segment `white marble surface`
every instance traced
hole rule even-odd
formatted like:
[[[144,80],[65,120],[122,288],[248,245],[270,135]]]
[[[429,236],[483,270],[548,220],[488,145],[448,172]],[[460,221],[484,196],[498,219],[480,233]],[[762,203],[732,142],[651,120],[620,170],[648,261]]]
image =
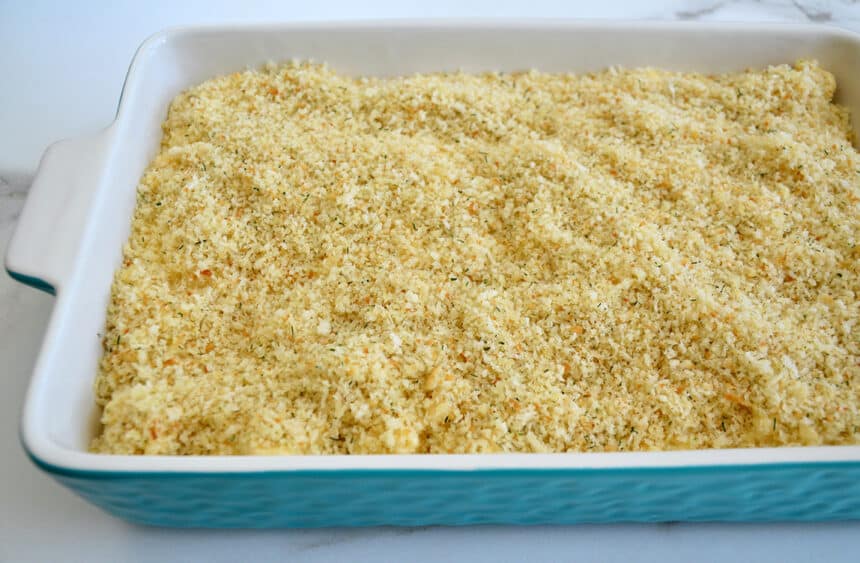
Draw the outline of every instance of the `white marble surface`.
[[[618,525],[517,528],[498,527],[282,531],[179,531],[134,527],[101,513],[38,472],[23,455],[17,435],[21,402],[52,305],[52,298],[0,276],[0,561],[44,561],[283,560],[493,560],[696,561],[737,559],[763,561],[856,561],[860,523],[739,525],[707,524]],[[175,4],[167,0],[143,2],[41,2],[0,2],[0,248],[5,249],[42,151],[52,141],[98,129],[112,120],[125,72],[136,46],[148,35],[167,26],[196,23],[408,17],[555,17],[826,22],[860,31],[860,3],[853,1],[741,1],[685,0],[568,2],[545,0],[480,2],[465,0],[435,0],[418,4],[396,0],[316,3],[197,1]]]

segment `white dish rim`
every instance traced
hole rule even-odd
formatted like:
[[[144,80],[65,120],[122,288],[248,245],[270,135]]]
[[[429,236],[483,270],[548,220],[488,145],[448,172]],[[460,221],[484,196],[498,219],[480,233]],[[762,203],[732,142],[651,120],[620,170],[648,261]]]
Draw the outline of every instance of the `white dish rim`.
[[[756,465],[860,462],[860,446],[837,446],[601,453],[455,454],[244,456],[133,456],[94,454],[61,446],[49,438],[33,404],[33,387],[47,376],[44,370],[58,329],[57,322],[74,294],[74,284],[82,282],[79,278],[69,280],[68,287],[58,287],[56,302],[27,396],[22,417],[21,440],[28,453],[37,464],[57,472],[90,473],[243,473],[254,472],[363,470],[374,471],[581,470],[636,470],[650,468],[719,467]],[[538,28],[640,30],[644,28],[674,32],[683,29],[704,33],[729,29],[792,32],[802,34],[821,34],[860,43],[860,36],[844,29],[816,24],[677,22],[651,21],[466,19],[462,20],[435,20],[364,20],[354,21],[266,23],[233,25],[178,26],[163,30],[147,38],[136,51],[125,80],[115,120],[105,131],[106,135],[121,127],[140,80],[138,65],[148,51],[159,44],[187,34],[245,31],[334,31],[343,28],[369,30],[394,27],[400,30],[444,28],[453,30]],[[15,270],[7,258],[7,270]]]

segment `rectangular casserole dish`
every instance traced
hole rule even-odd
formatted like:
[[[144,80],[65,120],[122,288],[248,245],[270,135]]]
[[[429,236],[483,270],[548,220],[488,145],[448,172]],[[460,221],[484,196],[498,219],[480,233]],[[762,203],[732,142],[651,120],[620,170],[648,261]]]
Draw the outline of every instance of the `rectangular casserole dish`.
[[[624,521],[715,520],[747,521],[852,519],[860,517],[860,446],[609,453],[460,455],[213,457],[93,455],[86,450],[98,422],[92,387],[101,351],[100,339],[111,281],[128,235],[138,179],[157,150],[167,106],[179,91],[219,74],[291,58],[312,58],[345,73],[388,75],[460,69],[467,71],[499,70],[592,71],[615,64],[720,73],[814,57],[838,79],[837,101],[853,110],[854,133],[860,133],[860,37],[842,30],[817,26],[664,23],[544,22],[414,22],[286,24],[175,29],[156,34],[140,47],[129,69],[115,122],[95,135],[53,144],[43,158],[5,259],[8,272],[19,281],[56,294],[57,298],[24,405],[21,440],[34,463],[72,490],[109,512],[134,522],[166,526],[237,527],[400,525],[503,523],[527,524]]]

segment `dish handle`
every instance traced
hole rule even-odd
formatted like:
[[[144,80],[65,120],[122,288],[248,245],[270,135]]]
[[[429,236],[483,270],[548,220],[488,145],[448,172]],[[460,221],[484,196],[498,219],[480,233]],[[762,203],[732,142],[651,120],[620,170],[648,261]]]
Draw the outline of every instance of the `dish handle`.
[[[92,200],[103,177],[109,142],[113,129],[109,127],[93,135],[60,141],[50,146],[43,155],[6,253],[5,266],[10,276],[23,283],[52,294],[68,280],[89,212],[92,208]]]

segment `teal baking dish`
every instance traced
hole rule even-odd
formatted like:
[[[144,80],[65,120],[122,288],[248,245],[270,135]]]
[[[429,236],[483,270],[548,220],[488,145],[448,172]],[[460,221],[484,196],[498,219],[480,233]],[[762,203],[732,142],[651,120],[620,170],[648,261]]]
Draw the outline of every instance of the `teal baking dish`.
[[[128,233],[138,179],[157,148],[168,103],[180,90],[210,77],[275,60],[306,58],[325,61],[341,72],[386,75],[445,70],[501,70],[590,71],[612,65],[649,66],[709,72],[728,71],[813,57],[838,77],[838,101],[854,110],[856,133],[860,109],[860,38],[848,32],[822,26],[664,23],[430,21],[264,25],[187,28],[162,32],[144,42],[131,64],[115,121],[106,129],[89,137],[59,142],[46,152],[6,256],[6,270],[19,281],[56,293],[55,306],[25,402],[21,430],[23,444],[35,464],[87,500],[120,517],[143,524],[190,527],[276,527],[506,523],[523,524],[628,521],[725,520],[737,521],[854,519],[860,517],[860,446],[656,452],[462,455],[185,457],[96,455],[86,451],[98,420],[92,389],[110,283]]]

